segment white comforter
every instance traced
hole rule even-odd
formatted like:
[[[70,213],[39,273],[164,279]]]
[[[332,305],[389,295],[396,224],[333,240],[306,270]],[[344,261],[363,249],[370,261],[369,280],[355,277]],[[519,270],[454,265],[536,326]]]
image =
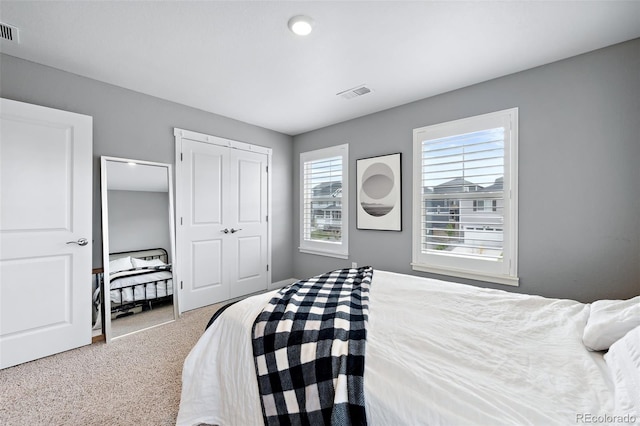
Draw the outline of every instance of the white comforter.
[[[612,385],[601,353],[589,352],[581,342],[590,306],[573,301],[517,294],[375,270],[371,288],[365,381],[365,397],[369,425],[467,425],[576,424],[579,415],[611,413],[614,407]],[[263,424],[250,338],[252,322],[275,292],[247,298],[231,307],[205,332],[184,363],[182,397],[177,424],[191,426],[202,422],[224,426]]]

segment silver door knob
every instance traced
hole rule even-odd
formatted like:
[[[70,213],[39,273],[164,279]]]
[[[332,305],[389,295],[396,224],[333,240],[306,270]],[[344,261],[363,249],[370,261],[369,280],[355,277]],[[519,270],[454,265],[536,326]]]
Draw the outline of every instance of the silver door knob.
[[[77,244],[81,246],[85,246],[88,244],[88,240],[85,238],[81,238],[76,241],[69,241],[65,243],[68,244]]]
[[[228,232],[230,231],[226,228],[220,231],[226,234],[230,233]]]
[[[239,231],[243,229],[235,229],[233,228],[229,231],[232,233],[238,232]]]

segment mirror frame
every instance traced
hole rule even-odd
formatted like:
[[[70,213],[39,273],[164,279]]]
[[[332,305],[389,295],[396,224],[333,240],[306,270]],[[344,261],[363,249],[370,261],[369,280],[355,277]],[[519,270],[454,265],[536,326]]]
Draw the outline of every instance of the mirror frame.
[[[106,343],[109,343],[113,339],[119,338],[134,333],[152,328],[175,321],[178,317],[179,310],[178,305],[177,277],[175,265],[175,226],[173,182],[173,166],[168,163],[163,163],[148,161],[106,156],[101,156],[101,206],[102,228],[103,270],[103,276],[101,292],[102,303],[101,308],[104,321],[102,325]],[[148,327],[142,328],[133,332],[113,337],[111,327],[111,301],[109,295],[110,288],[109,273],[109,225],[108,202],[108,181],[107,162],[128,163],[135,163],[141,165],[148,165],[158,167],[165,167],[167,170],[168,184],[169,210],[169,233],[170,251],[169,260],[172,264],[173,298],[173,319]]]

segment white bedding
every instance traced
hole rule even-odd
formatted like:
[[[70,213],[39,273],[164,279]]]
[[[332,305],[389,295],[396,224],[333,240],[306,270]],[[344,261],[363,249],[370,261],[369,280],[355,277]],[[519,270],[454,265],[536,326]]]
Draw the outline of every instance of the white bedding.
[[[474,424],[482,425],[559,424],[576,424],[580,415],[611,414],[614,410],[613,387],[601,352],[589,352],[581,342],[590,306],[573,301],[517,294],[375,270],[370,295],[370,307],[365,374],[365,398],[369,425]],[[182,397],[177,425],[216,424],[225,426],[263,424],[250,338],[253,321],[275,291],[243,300],[227,309],[205,333],[190,353],[184,364]]]
[[[110,276],[110,294],[111,302],[116,304],[125,303],[142,300],[149,300],[162,297],[173,294],[172,273],[166,270],[162,270],[155,272],[150,272],[147,270],[138,270],[134,271],[124,271],[115,273]],[[152,284],[147,285],[145,290],[145,286],[135,284],[152,283],[159,280],[158,285]],[[135,285],[135,287],[124,288],[121,292],[119,288]],[[165,286],[164,280],[168,280]]]

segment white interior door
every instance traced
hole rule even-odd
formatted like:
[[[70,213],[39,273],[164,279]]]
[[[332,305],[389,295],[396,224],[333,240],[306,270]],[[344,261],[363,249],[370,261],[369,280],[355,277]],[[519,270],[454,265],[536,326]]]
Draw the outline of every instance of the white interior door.
[[[229,198],[228,209],[231,228],[229,241],[230,249],[225,253],[229,259],[223,264],[232,266],[229,279],[230,285],[230,297],[233,298],[267,289],[267,274],[268,270],[267,249],[268,240],[267,229],[267,155],[259,153],[235,149],[230,149]]]
[[[249,145],[176,129],[177,155],[179,163],[176,168],[177,208],[177,272],[180,283],[180,311],[189,310],[267,289],[270,278],[269,266],[268,185],[268,151],[264,147],[257,151],[249,151]],[[233,143],[248,149],[238,149]]]
[[[182,190],[178,196],[180,215],[178,227],[178,248],[177,259],[179,263],[178,274],[181,285],[181,298],[179,304],[181,311],[194,309],[229,298],[229,268],[224,268],[223,252],[230,250],[226,245],[228,241],[224,232],[226,219],[225,208],[228,187],[224,184],[228,179],[228,148],[185,139],[182,143],[182,158],[180,175],[177,179]]]
[[[91,245],[92,117],[4,99],[0,99],[0,347],[0,369],[91,343]]]

